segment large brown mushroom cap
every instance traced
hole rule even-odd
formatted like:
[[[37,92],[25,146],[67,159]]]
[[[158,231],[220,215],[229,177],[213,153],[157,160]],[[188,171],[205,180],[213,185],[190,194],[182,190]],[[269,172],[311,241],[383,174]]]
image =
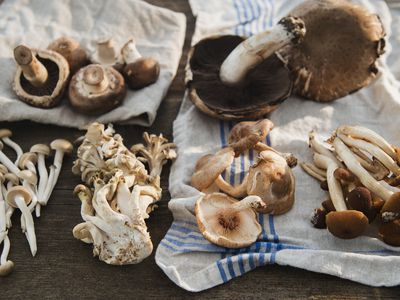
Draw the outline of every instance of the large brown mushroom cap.
[[[205,39],[196,44],[189,54],[189,68],[187,77],[191,79],[187,82],[189,89],[189,97],[199,110],[216,118],[233,120],[246,118],[251,119],[259,118],[276,109],[280,103],[284,101],[291,93],[292,83],[289,70],[286,67],[284,62],[279,59],[277,55],[272,55],[257,66],[248,73],[245,80],[239,85],[232,86],[226,85],[221,81],[219,73],[221,65],[227,56],[245,39],[241,37],[228,35],[224,36],[213,37]]]
[[[361,235],[365,230],[368,225],[368,219],[362,212],[354,210],[346,210],[344,211],[332,211],[326,215],[326,222],[328,230],[335,236],[342,239],[350,239],[355,238]]]
[[[323,0],[317,1],[309,0],[302,3],[293,10],[289,15],[302,18],[308,31],[302,43],[295,45],[288,45],[279,52],[288,60],[288,65],[294,74],[294,92],[303,97],[318,101],[331,101],[349,94],[369,84],[378,71],[375,65],[375,61],[382,54],[385,43],[384,38],[385,33],[381,22],[378,16],[371,13],[366,9],[360,6],[344,0]]]
[[[19,99],[32,106],[43,108],[51,108],[57,105],[60,101],[68,81],[68,78],[70,73],[68,63],[62,55],[50,50],[31,49],[32,55],[46,68],[48,75],[47,81],[41,86],[35,86],[26,79],[23,74],[22,68],[18,65],[14,78],[13,89]],[[19,46],[13,51],[17,51],[17,48],[25,46]]]

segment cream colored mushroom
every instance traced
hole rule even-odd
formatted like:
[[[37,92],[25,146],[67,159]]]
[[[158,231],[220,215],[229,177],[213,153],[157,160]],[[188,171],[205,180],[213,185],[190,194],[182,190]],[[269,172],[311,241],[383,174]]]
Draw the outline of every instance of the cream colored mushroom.
[[[8,129],[0,129],[0,138],[3,142],[14,150],[17,156],[15,163],[17,165],[21,156],[22,156],[23,152],[23,151],[19,145],[12,140],[11,141],[12,131]]]
[[[48,178],[48,174],[45,161],[45,156],[49,156],[50,154],[50,147],[44,144],[37,144],[35,145],[34,145],[30,148],[30,152],[34,153],[37,155],[38,161],[37,163],[39,172],[39,182],[37,195],[38,199],[38,203],[36,206],[36,216],[39,217],[40,215],[40,211],[41,205],[39,204],[43,202],[42,198],[47,184]]]
[[[238,201],[222,193],[214,193],[206,195],[202,194],[196,203],[195,210],[196,217],[199,228],[204,237],[212,243],[223,247],[234,248],[239,248],[248,246],[256,241],[262,230],[261,226],[258,222],[254,209],[265,209],[265,203],[257,196],[249,196],[240,201]]]

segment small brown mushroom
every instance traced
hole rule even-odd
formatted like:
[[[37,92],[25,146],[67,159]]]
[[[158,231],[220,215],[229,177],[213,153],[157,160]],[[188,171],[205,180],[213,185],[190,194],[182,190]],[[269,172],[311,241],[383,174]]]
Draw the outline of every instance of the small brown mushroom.
[[[18,98],[28,104],[36,107],[45,108],[50,108],[56,106],[59,102],[62,96],[66,86],[68,77],[70,73],[68,63],[63,56],[53,51],[47,50],[30,49],[26,46],[20,45],[14,49],[14,58],[18,65],[14,79],[13,88]]]
[[[384,204],[380,212],[381,213],[382,221],[385,222],[389,222],[398,219],[400,219],[400,193],[398,192],[392,195]]]
[[[238,201],[222,193],[211,193],[213,194],[203,195],[196,201],[195,211],[197,222],[200,230],[204,237],[212,243],[223,247],[234,248],[239,248],[248,246],[255,242],[261,233],[262,229],[257,220],[256,214],[253,209],[265,208],[265,203],[257,196],[249,196],[240,201]]]
[[[367,188],[363,187],[357,187],[348,193],[347,198],[347,203],[350,207],[350,209],[353,209],[359,211],[363,213],[367,216],[369,215],[372,208],[372,196],[370,192]]]
[[[78,112],[91,115],[103,114],[115,108],[121,104],[126,94],[125,82],[123,76],[117,71],[111,67],[92,64],[81,69],[72,77],[69,87],[69,99],[72,106]]]
[[[355,238],[361,235],[365,230],[368,225],[368,220],[366,216],[362,212],[354,210],[346,210],[344,211],[337,211],[331,212],[326,215],[326,222],[328,230],[335,236],[342,239],[350,239]]]
[[[115,68],[117,71],[121,72],[124,65],[123,58],[116,52],[112,38],[104,37],[97,40],[96,45],[97,46],[95,52],[92,54],[90,59],[92,64],[99,64],[104,66],[111,67]]]
[[[366,8],[344,0],[323,0],[317,1],[309,0],[302,3],[292,10],[289,15],[303,19],[307,29],[307,33],[302,43],[289,45],[279,53],[288,60],[288,65],[294,76],[294,92],[298,95],[318,101],[331,101],[354,92],[370,83],[377,73],[376,60],[384,51],[385,42],[384,38],[385,34],[383,26],[378,16],[370,12]]]
[[[311,222],[315,228],[321,229],[325,229],[327,227],[326,222],[326,216],[328,212],[324,209],[319,208],[315,209],[311,219]]]
[[[80,45],[77,41],[71,38],[65,37],[60,37],[48,45],[47,49],[54,51],[60,54],[67,60],[70,70],[71,75],[75,74],[79,69],[87,65],[89,62],[86,52]]]
[[[386,223],[382,224],[379,229],[379,234],[385,243],[396,247],[400,246],[400,219],[396,219],[396,220]]]

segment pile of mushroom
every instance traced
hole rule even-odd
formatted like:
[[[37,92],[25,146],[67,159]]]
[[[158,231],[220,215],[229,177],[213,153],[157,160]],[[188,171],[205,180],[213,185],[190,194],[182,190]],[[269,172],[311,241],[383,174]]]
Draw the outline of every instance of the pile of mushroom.
[[[242,122],[235,125],[232,129],[228,138],[229,144],[214,154],[208,154],[200,158],[197,162],[191,180],[191,185],[202,192],[196,204],[196,216],[199,228],[205,238],[211,242],[221,246],[234,248],[243,247],[255,242],[262,230],[258,223],[254,209],[258,212],[277,215],[285,213],[291,209],[294,203],[295,179],[291,169],[297,164],[297,160],[291,155],[281,153],[263,143],[266,137],[273,128],[273,123],[267,119],[254,122]],[[235,158],[248,150],[257,152],[258,156],[254,164],[245,171],[244,179],[241,184],[233,186],[224,180],[222,173],[231,166]],[[240,201],[236,199],[245,198]]]
[[[79,43],[72,38],[62,37],[50,43],[47,49],[31,49],[23,45],[17,46],[14,50],[14,57],[17,64],[17,71],[14,78],[13,89],[19,99],[32,106],[43,108],[51,108],[59,104],[68,85],[68,97],[72,108],[83,114],[96,115],[105,113],[121,105],[126,95],[126,82],[129,88],[135,90],[143,88],[156,82],[159,76],[160,66],[157,61],[149,57],[142,57],[136,48],[135,40],[129,39],[117,54],[111,39],[98,40],[96,50],[89,56]]]
[[[106,128],[102,123],[92,123],[88,128],[83,141],[77,152],[77,159],[74,163],[72,172],[79,175],[86,185],[81,184],[75,187],[75,193],[82,202],[81,213],[84,222],[75,226],[73,230],[74,237],[86,243],[93,244],[93,254],[106,263],[116,265],[135,264],[140,262],[151,254],[153,247],[146,225],[145,220],[161,198],[160,176],[163,164],[176,157],[175,145],[169,142],[161,135],[157,136],[144,133],[144,138],[146,145],[141,144],[133,145],[130,150],[124,145],[122,137],[114,131],[111,125]]]
[[[309,136],[309,144],[314,153],[314,163],[302,163],[303,170],[321,182],[321,187],[329,192],[329,199],[322,203],[322,207],[315,210],[311,221],[316,228],[327,228],[336,237],[347,239],[358,237],[363,234],[370,222],[376,221],[379,225],[379,235],[385,243],[395,246],[400,246],[400,193],[398,189],[400,184],[400,155],[397,147],[393,146],[377,133],[365,127],[357,126],[342,125],[337,128],[326,144],[317,140],[315,132],[311,132]]]
[[[46,205],[57,182],[61,170],[64,154],[72,153],[72,144],[65,140],[59,139],[55,140],[48,146],[44,144],[37,144],[32,146],[29,152],[24,153],[20,146],[11,139],[12,133],[9,129],[0,129],[0,243],[4,243],[1,257],[0,268],[0,276],[5,276],[12,272],[14,265],[12,261],[7,259],[10,249],[10,241],[8,237],[8,230],[12,227],[11,218],[16,209],[21,210],[21,228],[27,239],[29,244],[32,256],[35,256],[37,251],[37,245],[33,218],[31,214],[35,211],[36,217],[40,217],[41,206]],[[55,151],[54,163],[50,167],[50,172],[47,171],[45,156],[49,156],[51,149]],[[16,160],[13,162],[3,151],[4,144],[11,148],[16,153]]]
[[[385,42],[384,38],[385,34],[382,24],[377,15],[371,13],[363,7],[345,0],[308,0],[296,7],[274,27],[245,39],[238,36],[229,35],[212,37],[202,40],[193,47],[189,55],[189,63],[186,80],[189,90],[189,97],[199,110],[211,116],[223,119],[257,119],[274,110],[293,92],[297,95],[317,101],[331,101],[347,95],[369,84],[377,73],[376,60],[384,51]]]

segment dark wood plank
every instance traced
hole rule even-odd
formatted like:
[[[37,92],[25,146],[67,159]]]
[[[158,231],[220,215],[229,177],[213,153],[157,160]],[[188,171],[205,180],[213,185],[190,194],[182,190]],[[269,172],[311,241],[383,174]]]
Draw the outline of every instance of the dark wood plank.
[[[295,268],[272,265],[257,269],[226,284],[198,294],[191,294],[173,284],[155,263],[153,255],[140,264],[121,267],[109,266],[92,257],[92,247],[74,239],[71,232],[73,227],[81,221],[80,212],[80,203],[72,194],[73,187],[80,182],[78,177],[74,176],[71,171],[73,156],[65,160],[62,174],[47,207],[43,209],[41,218],[35,221],[38,240],[38,255],[31,259],[25,236],[19,231],[19,213],[13,216],[14,226],[10,233],[12,248],[10,257],[16,265],[13,275],[0,279],[0,299],[65,299],[142,298],[186,298],[190,296],[195,299],[204,297],[218,299],[256,298],[273,299],[301,298],[320,299],[367,299],[371,298],[386,299],[400,299],[400,287],[392,288],[373,288],[331,276],[310,272]],[[172,122],[177,114],[184,89],[183,79],[186,57],[194,27],[194,19],[186,0],[167,1],[159,0],[147,0],[151,3],[185,13],[188,18],[184,54],[180,62],[179,71],[166,98],[161,105],[156,121],[152,127],[148,129],[136,126],[116,126],[117,131],[123,135],[127,145],[139,142],[143,131],[148,130],[154,133],[162,132],[170,139],[172,135]],[[27,122],[7,123],[2,122],[0,127],[8,127],[14,131],[15,139],[27,150],[35,142],[49,142],[54,139],[61,137],[73,140],[80,136],[81,131]],[[172,221],[172,216],[167,206],[170,198],[167,188],[168,182],[169,165],[167,165],[162,175],[163,196],[158,208],[147,222],[155,247],[166,233]]]

